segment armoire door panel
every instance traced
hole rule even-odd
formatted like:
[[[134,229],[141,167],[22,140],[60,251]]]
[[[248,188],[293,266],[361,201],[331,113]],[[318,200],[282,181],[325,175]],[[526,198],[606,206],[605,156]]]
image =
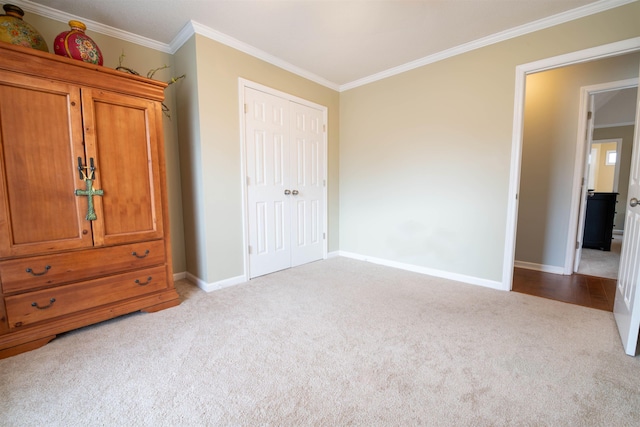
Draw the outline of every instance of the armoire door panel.
[[[85,218],[87,206],[86,201],[74,195],[75,188],[84,188],[84,183],[79,177],[75,159],[83,156],[82,121],[80,105],[80,92],[77,87],[0,71],[0,168],[2,179],[0,186],[0,256],[15,256],[41,253],[52,250],[62,250],[92,246],[91,225]]]
[[[155,103],[141,99],[100,91],[83,91],[84,114],[88,159],[93,158],[96,166],[95,177],[95,187],[104,190],[104,195],[96,199],[96,211],[99,217],[94,223],[94,239],[97,245],[117,244],[162,237],[161,201],[157,190],[160,186],[157,147],[149,142],[156,140],[156,121],[161,120]]]

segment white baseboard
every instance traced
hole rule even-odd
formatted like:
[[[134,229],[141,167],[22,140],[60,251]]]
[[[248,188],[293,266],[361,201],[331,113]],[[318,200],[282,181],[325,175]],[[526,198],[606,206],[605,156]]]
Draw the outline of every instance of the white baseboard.
[[[192,283],[196,285],[201,289],[206,292],[210,292],[232,286],[240,284],[247,282],[247,278],[243,275],[234,277],[219,281],[211,283],[209,283],[187,272],[186,275],[186,279]]]
[[[553,266],[527,262],[515,260],[514,263],[514,267],[538,271],[555,274],[564,275],[564,267]]]
[[[435,269],[383,259],[358,254],[344,251],[338,251],[338,255],[345,257],[373,263],[432,276],[456,281],[490,288],[498,290],[509,290],[504,288],[502,282],[489,280]]]
[[[173,277],[174,279],[174,281],[185,279],[186,279],[187,274],[186,272],[182,272],[180,273],[174,273]]]
[[[345,251],[334,251],[327,254],[327,258],[344,257],[369,262],[376,264],[446,279],[490,288],[500,290],[508,290],[503,288],[502,282],[489,280],[425,267],[378,258],[368,256]],[[186,279],[206,292],[210,292],[232,286],[244,283],[248,281],[247,277],[243,275],[212,283],[208,283],[201,279],[187,272],[183,272],[174,275],[175,280]]]

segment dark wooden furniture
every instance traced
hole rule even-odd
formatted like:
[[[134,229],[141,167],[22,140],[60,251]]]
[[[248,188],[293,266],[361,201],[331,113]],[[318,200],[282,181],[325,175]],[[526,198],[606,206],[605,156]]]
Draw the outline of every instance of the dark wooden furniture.
[[[614,221],[616,210],[616,203],[617,193],[613,193],[594,192],[588,194],[585,223],[583,238],[583,248],[588,248],[599,249],[605,251],[610,251]]]
[[[180,304],[174,287],[170,249],[161,104],[166,84],[98,66],[0,42],[0,357],[6,357],[44,345],[60,333],[138,310],[152,312]]]

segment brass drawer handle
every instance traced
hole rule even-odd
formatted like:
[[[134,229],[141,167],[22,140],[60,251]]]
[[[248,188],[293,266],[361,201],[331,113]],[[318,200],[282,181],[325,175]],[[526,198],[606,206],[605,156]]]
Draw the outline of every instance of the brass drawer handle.
[[[50,265],[46,265],[44,271],[40,273],[38,273],[34,272],[31,268],[27,268],[25,272],[29,273],[34,276],[41,276],[47,273],[48,271],[51,267]]]
[[[37,302],[34,302],[30,305],[40,310],[42,310],[50,308],[56,301],[56,299],[55,298],[51,298],[48,305],[44,306],[39,306]]]
[[[151,252],[148,250],[147,249],[143,255],[138,255],[136,251],[132,252],[132,255],[136,257],[137,258],[141,259],[146,257],[146,256]]]
[[[150,275],[147,279],[147,281],[143,283],[138,279],[135,280],[135,283],[141,286],[144,286],[150,283],[152,279],[152,278]]]

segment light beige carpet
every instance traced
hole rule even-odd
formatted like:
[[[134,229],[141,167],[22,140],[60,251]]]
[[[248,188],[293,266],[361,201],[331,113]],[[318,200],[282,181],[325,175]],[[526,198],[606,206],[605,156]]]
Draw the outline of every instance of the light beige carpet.
[[[580,274],[606,278],[617,279],[619,267],[623,235],[614,235],[613,237],[610,251],[603,251],[596,249],[583,248],[579,267],[577,272]]]
[[[65,334],[41,349],[0,361],[0,426],[420,426],[640,426],[640,360],[624,355],[611,313],[514,293],[497,291],[342,258],[334,258],[259,278],[251,282],[207,294],[184,282],[178,284],[184,300],[180,306],[153,314],[134,314]]]

